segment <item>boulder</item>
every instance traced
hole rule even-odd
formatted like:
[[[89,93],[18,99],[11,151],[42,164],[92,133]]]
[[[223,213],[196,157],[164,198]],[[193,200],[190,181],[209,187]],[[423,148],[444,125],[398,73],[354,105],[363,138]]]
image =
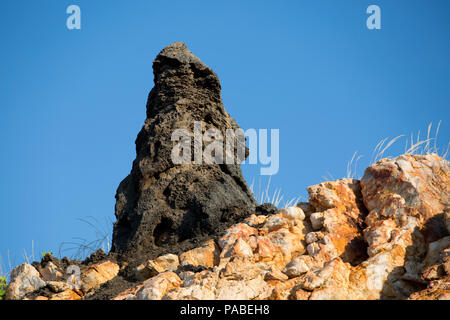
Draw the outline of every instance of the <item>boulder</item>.
[[[116,277],[120,269],[118,265],[110,261],[106,261],[101,263],[92,265],[89,266],[86,271],[82,272],[81,277],[81,289],[84,294],[88,293],[89,291],[94,290],[100,287],[104,283]]]
[[[6,290],[5,298],[9,300],[18,300],[24,298],[27,294],[35,291],[45,286],[47,284],[41,278],[39,272],[30,264],[25,263],[21,265],[16,267],[12,270],[10,278],[11,280]]]
[[[145,280],[165,271],[174,271],[178,268],[179,264],[179,259],[177,255],[171,254],[168,254],[157,257],[156,259],[147,261],[148,262],[137,267],[137,271],[136,274],[137,278],[141,280]]]
[[[201,246],[183,253],[180,256],[180,264],[183,266],[188,266],[209,268],[213,267],[219,263],[219,259],[220,251],[214,240],[209,240]]]

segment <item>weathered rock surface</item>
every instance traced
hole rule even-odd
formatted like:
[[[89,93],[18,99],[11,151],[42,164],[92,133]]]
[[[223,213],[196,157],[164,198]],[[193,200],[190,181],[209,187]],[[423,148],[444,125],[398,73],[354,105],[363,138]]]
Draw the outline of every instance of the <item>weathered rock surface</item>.
[[[197,248],[188,251],[180,255],[180,262],[182,266],[188,266],[209,268],[213,267],[219,263],[219,259],[220,251],[214,240],[209,240],[203,245]]]
[[[364,218],[366,214],[366,210],[361,200],[361,190],[360,181],[353,179],[344,179],[332,182],[327,182],[307,188],[311,205],[315,208],[317,212],[310,214],[310,220],[315,232],[308,235],[308,246],[307,248],[309,255],[319,261],[325,262],[337,257],[341,257],[344,262],[348,262],[352,264],[357,264],[363,261],[366,257],[364,240],[361,232],[364,227]]]
[[[201,271],[174,271],[180,276],[172,287],[164,282],[158,290],[154,287],[165,272],[153,278],[151,292],[158,291],[150,298],[173,299],[296,299],[300,300],[349,299],[450,299],[450,236],[447,229],[449,201],[449,162],[434,155],[419,156],[405,155],[397,158],[380,160],[367,169],[362,180],[346,179],[324,183],[308,188],[311,202],[281,210],[275,215],[251,215],[241,223],[236,224],[227,229],[218,240],[218,247],[213,241],[181,255],[188,256],[190,261],[203,260],[204,252],[209,252],[210,262],[215,255],[215,263],[205,264],[209,269]],[[137,295],[128,291],[117,298],[137,299]]]
[[[137,278],[141,280],[145,280],[154,276],[162,272],[169,271],[174,271],[178,268],[179,264],[179,256],[172,254],[168,254],[161,256],[156,259],[147,261],[146,263],[141,265],[137,267]]]
[[[262,215],[252,214],[240,222],[230,226],[217,239],[210,239],[189,250],[178,254],[166,252],[135,269],[140,280],[111,298],[115,300],[202,299],[275,299],[312,300],[335,299],[395,299],[450,300],[450,235],[448,231],[450,195],[450,162],[435,155],[405,155],[392,159],[383,159],[369,167],[361,180],[343,179],[309,187],[310,203],[302,203],[298,206],[281,209],[275,214]],[[61,276],[60,261],[48,259],[43,265],[36,265],[41,274],[31,265],[23,265],[16,268],[7,291],[9,299],[85,299],[94,293],[102,290],[102,285],[118,278],[120,266],[109,260],[81,266],[81,290],[69,285]]]
[[[255,211],[255,201],[242,175],[239,164],[187,164],[175,165],[170,158],[175,143],[170,138],[175,129],[186,129],[189,133],[194,133],[194,121],[202,122],[202,135],[207,129],[217,128],[225,138],[227,129],[235,129],[240,128],[225,110],[220,95],[220,83],[216,74],[189,51],[183,43],[177,42],[163,49],[154,61],[153,66],[155,85],[149,95],[147,105],[147,119],[136,140],[136,149],[137,155],[130,174],[119,185],[116,196],[116,213],[117,221],[114,226],[112,251],[118,253],[122,260],[130,261],[139,258],[141,263],[146,259],[152,259],[167,252],[181,252],[195,247],[196,243],[220,232],[240,218],[247,216]],[[233,158],[237,161],[237,155],[233,154]]]
[[[116,277],[118,273],[120,268],[117,264],[110,261],[107,261],[102,263],[96,264],[89,266],[87,270],[81,274],[81,283],[82,281],[81,288],[82,292],[86,294],[91,290],[94,290],[100,287],[100,285]]]
[[[37,290],[45,286],[45,282],[41,279],[38,271],[30,264],[25,263],[13,269],[11,273],[11,280],[7,288],[5,298],[11,300],[15,300],[22,299],[27,294]]]

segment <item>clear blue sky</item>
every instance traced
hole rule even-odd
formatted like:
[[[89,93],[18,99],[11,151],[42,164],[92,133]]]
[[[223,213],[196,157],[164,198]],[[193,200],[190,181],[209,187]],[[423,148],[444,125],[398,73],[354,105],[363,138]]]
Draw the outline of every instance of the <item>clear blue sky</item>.
[[[272,190],[281,186],[285,199],[307,195],[306,187],[320,182],[330,174],[337,179],[345,176],[347,163],[356,151],[365,156],[359,161],[358,177],[369,162],[374,147],[383,138],[426,131],[429,123],[437,124],[442,119],[437,147],[446,149],[450,134],[450,19],[450,1],[427,0],[391,1],[372,0],[246,1],[159,1],[148,0],[118,1],[3,0],[0,15],[0,178],[0,252],[5,266],[9,249],[12,264],[21,263],[24,248],[30,254],[33,239],[36,257],[43,250],[57,252],[60,243],[80,237],[92,240],[95,236],[92,228],[76,219],[94,216],[105,229],[107,220],[114,221],[115,191],[120,181],[129,173],[135,155],[134,140],[144,122],[147,94],[153,85],[152,60],[163,47],[175,41],[182,41],[220,76],[224,106],[243,128],[280,128],[280,171],[271,180]],[[82,13],[82,30],[66,29],[66,7],[72,4],[80,5]],[[382,30],[366,29],[366,9],[372,3],[381,7]],[[244,166],[243,171],[248,182],[260,180],[259,166]],[[400,154],[404,147],[404,139],[389,150],[391,155]]]

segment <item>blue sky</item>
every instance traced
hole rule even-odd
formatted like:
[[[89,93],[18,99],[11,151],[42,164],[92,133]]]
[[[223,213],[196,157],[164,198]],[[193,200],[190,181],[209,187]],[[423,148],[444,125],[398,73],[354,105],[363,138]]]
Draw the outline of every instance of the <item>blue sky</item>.
[[[356,150],[361,155],[356,176],[360,176],[370,162],[372,151],[381,139],[421,131],[424,138],[429,123],[437,124],[442,119],[437,146],[445,151],[450,137],[450,36],[450,1],[403,0],[279,1],[82,1],[42,0],[36,1],[10,0],[3,3],[0,13],[0,146],[1,150],[0,165],[0,254],[7,269],[8,250],[12,265],[21,263],[24,248],[30,256],[32,240],[36,258],[43,250],[57,252],[61,243],[78,237],[93,241],[95,235],[92,227],[78,220],[91,216],[97,219],[99,228],[107,229],[107,221],[114,221],[114,194],[119,183],[129,172],[135,155],[134,140],[144,122],[146,98],[153,85],[152,60],[163,47],[175,41],[184,41],[193,53],[217,72],[221,80],[223,101],[227,110],[242,128],[280,128],[280,170],[271,180],[272,189],[281,188],[285,199],[301,196],[306,199],[306,187],[323,181],[324,177],[344,178],[348,162]],[[73,3],[79,5],[82,13],[82,30],[66,29],[66,8]],[[368,30],[366,9],[371,3],[381,7],[381,30]],[[259,167],[245,165],[243,169],[247,181],[267,183],[267,177],[259,177]],[[391,147],[387,155],[398,155],[404,150],[404,139]]]

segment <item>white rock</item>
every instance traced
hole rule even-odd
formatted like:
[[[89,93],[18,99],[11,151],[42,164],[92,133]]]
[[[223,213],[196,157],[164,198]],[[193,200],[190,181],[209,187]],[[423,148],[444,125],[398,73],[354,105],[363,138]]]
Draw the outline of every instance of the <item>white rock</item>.
[[[283,271],[284,274],[291,278],[297,277],[311,270],[312,267],[316,265],[314,261],[310,256],[306,255],[302,255],[302,256],[296,258],[287,264]]]
[[[314,230],[320,230],[323,226],[324,219],[323,212],[316,212],[311,214],[310,219],[312,226]]]
[[[7,288],[6,293],[6,299],[14,300],[18,300],[23,298],[27,294],[35,291],[45,286],[46,284],[40,277],[39,272],[30,264],[25,263],[13,269],[11,273],[11,281]]]
[[[297,207],[287,207],[289,208],[284,208],[280,210],[280,213],[285,217],[291,220],[304,220],[305,218],[305,214],[301,208]]]
[[[306,249],[307,249],[308,254],[313,257],[314,257],[319,253],[321,248],[320,247],[318,243],[313,242],[308,245]]]
[[[312,244],[310,243],[316,242],[323,239],[324,235],[322,232],[311,232],[306,235],[305,239],[307,243],[308,244]]]
[[[265,225],[269,232],[272,232],[285,227],[287,226],[289,222],[285,218],[284,216],[274,215],[275,216],[270,216],[267,220]]]

